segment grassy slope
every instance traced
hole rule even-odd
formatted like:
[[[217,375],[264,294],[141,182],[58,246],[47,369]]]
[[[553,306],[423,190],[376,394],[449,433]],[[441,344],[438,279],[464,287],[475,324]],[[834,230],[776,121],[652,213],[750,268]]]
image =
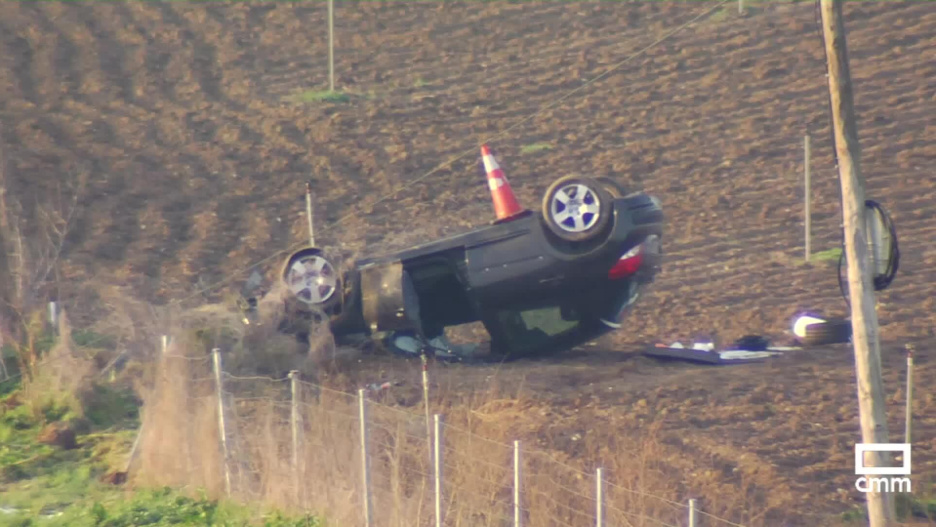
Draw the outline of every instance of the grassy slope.
[[[124,469],[138,426],[137,407],[128,389],[102,384],[88,401],[85,417],[79,418],[61,408],[47,407],[37,414],[18,388],[0,400],[0,519],[0,525],[23,527],[57,526],[122,527],[149,525],[216,525],[245,526],[262,524],[267,527],[316,526],[321,524],[314,518],[289,517],[274,511],[261,514],[254,510],[197,496],[193,497],[168,489],[130,489],[107,483],[106,477]],[[49,423],[69,423],[78,432],[76,449],[67,450],[37,441],[41,429]]]

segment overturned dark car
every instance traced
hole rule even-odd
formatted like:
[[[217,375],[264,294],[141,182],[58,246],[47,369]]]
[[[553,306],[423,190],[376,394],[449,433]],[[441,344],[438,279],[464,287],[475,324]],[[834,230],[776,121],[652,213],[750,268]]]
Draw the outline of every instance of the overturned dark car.
[[[629,193],[609,179],[572,176],[560,178],[547,189],[539,212],[521,209],[490,149],[482,146],[482,157],[498,220],[474,230],[384,256],[359,260],[341,277],[321,249],[310,247],[295,252],[286,260],[281,276],[292,295],[291,302],[327,316],[336,339],[351,335],[382,336],[387,347],[398,353],[458,357],[445,340],[445,328],[480,321],[490,336],[490,355],[514,358],[570,349],[621,327],[624,312],[637,299],[642,287],[652,282],[660,267],[663,213],[658,199],[641,192]]]

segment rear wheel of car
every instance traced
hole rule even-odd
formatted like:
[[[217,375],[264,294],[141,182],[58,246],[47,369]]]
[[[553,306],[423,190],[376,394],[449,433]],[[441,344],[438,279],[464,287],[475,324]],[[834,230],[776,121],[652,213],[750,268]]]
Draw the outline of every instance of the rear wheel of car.
[[[287,259],[282,272],[282,279],[292,298],[303,305],[310,307],[326,308],[340,301],[340,278],[337,270],[332,263],[325,258],[322,250],[315,248],[307,248],[296,252]]]
[[[545,224],[553,234],[566,241],[577,242],[588,240],[601,234],[611,219],[611,201],[601,183],[596,179],[577,176],[567,176],[557,180],[550,186],[545,194],[542,205],[542,213]]]

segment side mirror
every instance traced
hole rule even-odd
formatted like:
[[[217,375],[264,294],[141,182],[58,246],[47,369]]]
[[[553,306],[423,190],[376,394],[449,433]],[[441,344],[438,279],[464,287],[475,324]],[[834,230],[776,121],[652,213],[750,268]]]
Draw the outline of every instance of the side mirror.
[[[871,271],[874,290],[879,291],[886,289],[892,282],[895,277],[899,267],[899,251],[896,230],[888,212],[879,203],[872,200],[865,200],[865,228],[868,247],[869,267]],[[845,252],[843,251],[839,264],[839,276],[840,288],[844,297],[848,301],[848,289],[845,284],[845,277],[847,273]]]

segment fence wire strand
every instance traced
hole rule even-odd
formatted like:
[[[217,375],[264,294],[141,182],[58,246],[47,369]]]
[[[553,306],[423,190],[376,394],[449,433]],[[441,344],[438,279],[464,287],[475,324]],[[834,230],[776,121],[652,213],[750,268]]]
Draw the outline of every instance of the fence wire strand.
[[[712,519],[733,527],[746,527],[742,525],[714,515],[698,509],[695,510],[701,515]]]
[[[288,377],[281,378],[280,379],[262,376],[237,376],[230,374],[226,372],[221,372],[223,377],[227,379],[238,381],[263,381],[272,384],[279,383],[283,383],[290,380]]]

